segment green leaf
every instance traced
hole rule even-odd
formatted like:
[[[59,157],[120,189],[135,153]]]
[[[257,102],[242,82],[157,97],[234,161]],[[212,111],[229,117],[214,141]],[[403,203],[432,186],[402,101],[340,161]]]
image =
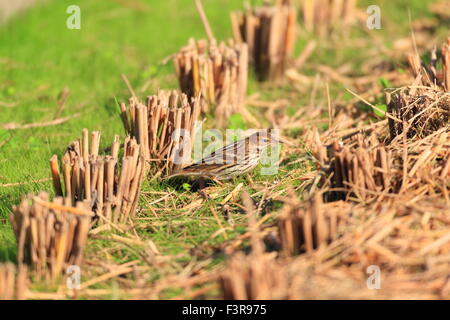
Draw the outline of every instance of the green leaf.
[[[384,89],[392,87],[388,79],[384,78],[380,78],[379,81],[381,85],[382,85]]]
[[[189,191],[191,190],[191,185],[188,183],[183,183],[182,187],[183,187],[184,190]]]
[[[381,117],[385,117],[385,114],[387,110],[387,108],[386,104],[378,104],[377,107],[382,110],[384,111],[382,112],[378,110],[374,109],[374,113],[378,116]]]

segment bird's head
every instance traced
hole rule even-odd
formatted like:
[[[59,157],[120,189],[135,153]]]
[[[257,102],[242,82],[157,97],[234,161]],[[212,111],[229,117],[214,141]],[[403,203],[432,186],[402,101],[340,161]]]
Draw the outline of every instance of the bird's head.
[[[271,148],[276,147],[281,143],[282,143],[279,138],[279,134],[278,130],[270,129],[266,129],[262,130],[259,130],[248,137],[250,144],[255,147],[260,151],[261,151],[270,146]]]

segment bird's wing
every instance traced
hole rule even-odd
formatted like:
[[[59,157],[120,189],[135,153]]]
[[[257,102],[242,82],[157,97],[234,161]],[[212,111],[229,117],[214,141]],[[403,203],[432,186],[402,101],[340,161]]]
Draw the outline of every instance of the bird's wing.
[[[243,156],[245,151],[244,147],[245,147],[248,142],[248,139],[244,139],[239,141],[229,144],[224,147],[217,150],[206,156],[197,162],[191,165],[210,164],[224,164],[230,162],[236,162],[236,156]],[[242,155],[239,154],[242,153]]]

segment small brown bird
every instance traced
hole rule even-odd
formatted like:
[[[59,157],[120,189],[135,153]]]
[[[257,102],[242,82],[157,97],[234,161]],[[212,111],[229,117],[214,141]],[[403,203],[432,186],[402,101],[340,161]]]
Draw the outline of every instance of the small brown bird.
[[[265,149],[270,146],[273,147],[277,146],[280,141],[272,134],[266,130],[260,130],[245,138],[236,142],[230,144],[213,152],[199,161],[181,169],[181,170],[165,178],[168,179],[178,176],[191,176],[206,177],[215,180],[227,180],[239,175],[247,173],[257,166]]]

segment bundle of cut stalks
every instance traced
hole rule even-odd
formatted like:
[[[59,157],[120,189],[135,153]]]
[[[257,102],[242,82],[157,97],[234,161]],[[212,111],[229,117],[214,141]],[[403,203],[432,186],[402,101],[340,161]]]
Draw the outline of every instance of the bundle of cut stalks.
[[[448,128],[450,117],[450,92],[445,92],[435,87],[416,86],[412,86],[399,89],[388,97],[388,113],[393,116],[389,120],[389,125],[391,140],[402,134],[405,130],[408,138],[416,137],[423,138],[437,131],[442,128]]]
[[[386,93],[386,103],[388,107],[388,113],[390,135],[391,141],[403,134],[408,138],[423,138],[434,133],[442,128],[449,128],[450,115],[450,37],[442,47],[441,51],[442,69],[437,69],[438,59],[436,49],[432,50],[430,66],[423,63],[417,53],[408,55],[408,61],[411,72],[415,78],[414,83],[410,86],[399,88],[390,93]]]
[[[287,66],[288,59],[292,53],[294,47],[296,36],[296,8],[292,6],[283,4],[275,6],[265,5],[261,7],[251,8],[244,12],[232,12],[231,16],[234,38],[237,43],[247,43],[249,51],[250,61],[253,65],[257,76],[259,80],[275,80],[283,76]]]
[[[135,137],[137,141],[143,148],[142,152],[147,160],[155,163],[158,170],[157,175],[163,173],[167,175],[175,172],[185,165],[191,163],[191,158],[192,148],[194,143],[196,130],[203,103],[199,98],[190,98],[185,94],[181,94],[176,91],[169,92],[165,91],[159,91],[156,95],[147,97],[146,105],[142,104],[134,98],[131,98],[128,106],[122,103],[121,106],[122,118],[125,129],[131,136]]]
[[[197,41],[190,39],[188,45],[182,48],[179,53],[175,55],[174,62],[178,78],[181,91],[186,94],[191,98],[196,98],[200,97],[204,102],[202,105],[202,110],[204,114],[211,113],[215,114],[216,125],[221,126],[226,125],[228,118],[231,114],[239,112],[244,106],[247,88],[248,76],[248,46],[244,43],[235,44],[231,42],[228,46],[222,41],[218,46],[215,40],[210,41],[202,40]]]
[[[313,31],[323,36],[332,31],[351,24],[355,22],[357,18],[356,0],[299,0],[300,2],[301,23],[307,31],[311,32]]]
[[[436,47],[431,53],[431,58],[430,65],[427,65],[421,61],[420,56],[416,53],[412,53],[407,56],[408,61],[411,73],[412,73],[419,85],[427,86],[436,90],[450,91],[450,36],[445,44],[443,44],[440,52],[441,56],[442,68],[441,70],[437,69],[438,57]]]
[[[225,300],[244,300],[267,299],[272,299],[277,294],[278,288],[283,287],[282,283],[284,282],[283,275],[278,269],[279,267],[273,259],[273,255],[263,254],[252,255],[248,257],[241,252],[232,256],[229,260],[226,267],[219,276],[219,281],[223,294]]]
[[[320,246],[324,246],[336,239],[339,235],[339,229],[342,229],[346,222],[347,218],[350,214],[352,209],[350,204],[342,201],[323,204],[322,193],[316,192],[312,198],[303,203],[298,200],[294,195],[285,200],[285,204],[278,218],[278,229],[282,251],[285,256],[290,256],[305,252],[309,253]]]
[[[28,276],[27,267],[23,265],[17,268],[14,264],[10,263],[4,263],[0,265],[0,300],[21,300],[26,298],[26,294],[28,285]]]
[[[119,137],[115,136],[110,155],[104,156],[99,155],[100,138],[101,134],[97,131],[92,132],[90,137],[87,129],[83,129],[81,140],[75,140],[68,148],[62,160],[64,190],[62,186],[57,155],[53,156],[50,161],[54,190],[56,195],[65,197],[66,205],[73,204],[80,201],[87,201],[90,210],[94,211],[99,218],[98,223],[102,224],[112,222],[124,222],[128,219],[134,217],[141,185],[145,172],[146,165],[139,146],[134,138],[126,138],[121,152]],[[119,152],[121,159],[119,163]]]
[[[331,178],[331,189],[334,191],[326,195],[327,201],[340,199],[344,200],[348,197],[366,200],[374,196],[374,193],[385,191],[389,191],[392,187],[391,166],[393,167],[391,151],[386,149],[384,145],[380,143],[375,135],[370,135],[369,138],[361,134],[359,134],[341,144],[336,142],[332,146],[333,159],[330,167],[332,168],[333,174]],[[344,190],[352,190],[349,194]]]
[[[87,239],[92,214],[88,201],[78,202],[72,207],[72,200],[56,197],[50,202],[48,193],[41,193],[37,196],[29,195],[17,206],[13,206],[13,212],[10,218],[15,233],[18,250],[18,260],[19,264],[25,263],[30,265],[38,279],[55,280],[64,272],[66,267],[72,265],[81,265],[83,257],[83,249]]]

